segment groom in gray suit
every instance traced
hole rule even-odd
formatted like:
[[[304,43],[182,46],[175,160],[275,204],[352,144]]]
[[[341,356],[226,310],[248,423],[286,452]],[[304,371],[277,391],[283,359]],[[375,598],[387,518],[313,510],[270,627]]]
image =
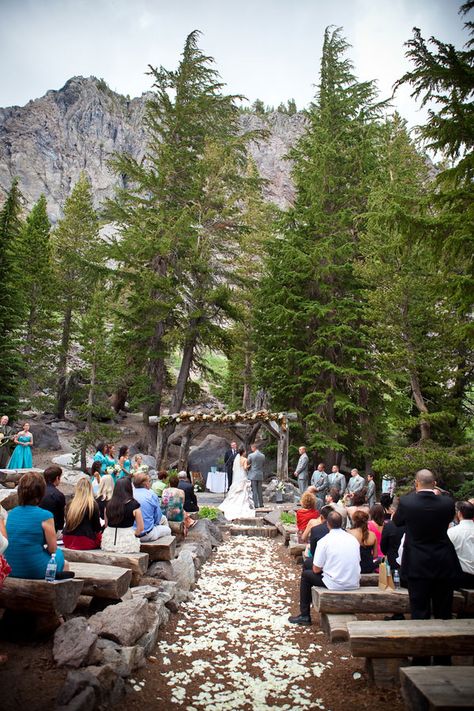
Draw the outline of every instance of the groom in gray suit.
[[[263,505],[263,499],[262,486],[264,470],[265,456],[264,454],[260,452],[258,446],[255,444],[251,444],[251,452],[248,457],[248,470],[247,474],[248,478],[251,482],[253,499],[255,508],[261,508]]]

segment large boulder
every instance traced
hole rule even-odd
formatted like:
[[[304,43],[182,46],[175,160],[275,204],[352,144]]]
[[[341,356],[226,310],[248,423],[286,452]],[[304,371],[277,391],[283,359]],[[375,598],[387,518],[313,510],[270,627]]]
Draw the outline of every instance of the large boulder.
[[[298,503],[301,497],[299,490],[295,485],[288,481],[284,481],[284,491],[282,492],[282,503]],[[274,478],[263,488],[263,501],[269,503],[274,503],[277,499],[277,486],[280,480]]]
[[[210,433],[200,444],[190,448],[188,463],[190,471],[200,471],[205,480],[212,466],[216,466],[221,469],[223,465],[218,466],[218,460],[223,459],[225,453],[229,446],[228,441],[224,438]]]
[[[76,460],[73,453],[65,453],[52,458],[53,463],[66,469],[71,470],[80,470],[80,461]],[[86,459],[86,463],[87,467],[91,467],[93,462],[93,458],[87,455]]]
[[[42,450],[51,450],[56,451],[61,449],[61,446],[57,432],[49,425],[43,423],[38,421],[30,421],[30,431],[32,432],[34,440],[34,448]]]
[[[8,489],[0,488],[0,505],[7,511],[8,511],[18,506],[18,500],[17,489]]]
[[[149,605],[146,599],[140,598],[130,600],[114,605],[110,605],[103,611],[96,614],[89,618],[89,623],[93,630],[100,636],[111,640],[125,646],[133,646],[141,636],[145,633],[148,628],[150,620],[150,612]]]
[[[143,648],[139,645],[135,645],[130,647],[123,647],[109,640],[99,639],[97,643],[94,657],[93,664],[98,665],[102,665],[109,664],[122,677],[129,677],[136,669],[145,665],[146,661]]]
[[[78,668],[84,665],[89,661],[94,649],[98,637],[97,633],[93,631],[84,617],[77,617],[69,620],[59,627],[54,635],[53,656],[58,667],[66,667]]]
[[[60,692],[57,700],[56,711],[90,711],[94,709],[105,709],[116,705],[121,699],[125,691],[124,681],[110,664],[102,666],[90,666],[82,670],[69,672],[65,683]]]
[[[210,542],[213,547],[218,546],[223,540],[223,535],[218,525],[217,525],[212,521],[208,519],[199,519],[196,523],[189,531],[186,540],[188,542],[202,542],[200,541]]]
[[[177,558],[171,561],[173,571],[178,588],[185,591],[189,591],[194,584],[196,576],[193,553],[189,550],[183,549]]]

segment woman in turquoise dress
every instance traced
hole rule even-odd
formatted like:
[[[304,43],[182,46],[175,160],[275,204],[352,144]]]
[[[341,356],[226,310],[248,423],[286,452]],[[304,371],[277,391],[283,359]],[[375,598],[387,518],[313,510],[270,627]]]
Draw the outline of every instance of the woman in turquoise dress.
[[[101,476],[105,475],[107,464],[106,456],[107,446],[104,442],[97,443],[97,450],[92,461],[96,462],[100,462],[101,466],[100,471]]]
[[[57,541],[53,513],[38,506],[44,495],[46,487],[45,478],[41,474],[34,472],[28,472],[21,477],[18,487],[18,495],[19,505],[10,511],[8,515],[6,526],[9,545],[5,553],[7,561],[12,569],[10,577],[33,579],[44,579],[47,565],[52,555],[55,554],[58,574],[66,569],[63,552],[57,548]]]
[[[121,469],[120,473],[118,475],[117,480],[131,475],[131,461],[129,457],[129,449],[126,445],[122,445],[119,450],[118,464],[120,465]]]
[[[8,469],[27,469],[33,466],[32,452],[33,440],[33,436],[29,429],[29,423],[25,422],[22,430],[13,438],[16,445],[8,464]]]

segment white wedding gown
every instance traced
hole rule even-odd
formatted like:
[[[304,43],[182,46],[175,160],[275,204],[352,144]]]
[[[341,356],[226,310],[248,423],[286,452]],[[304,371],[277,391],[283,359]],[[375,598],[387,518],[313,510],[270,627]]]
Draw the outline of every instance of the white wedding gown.
[[[233,468],[232,484],[227,494],[225,499],[219,507],[224,514],[227,520],[233,520],[239,518],[251,518],[255,517],[255,510],[251,490],[251,484],[247,477],[246,472],[241,463],[241,457],[238,453],[234,459]]]

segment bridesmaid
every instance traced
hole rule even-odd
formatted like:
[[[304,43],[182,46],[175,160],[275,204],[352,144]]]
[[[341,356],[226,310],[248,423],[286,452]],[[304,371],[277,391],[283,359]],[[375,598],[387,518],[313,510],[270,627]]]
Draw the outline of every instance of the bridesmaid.
[[[14,438],[14,443],[17,445],[14,450],[8,464],[8,469],[28,469],[32,467],[33,463],[32,455],[33,437],[32,433],[29,431],[30,427],[28,422],[25,422],[23,428]]]
[[[107,445],[103,442],[99,442],[97,445],[97,450],[92,461],[100,463],[100,473],[102,477],[105,473],[106,467],[107,466],[106,461],[106,457]]]
[[[129,449],[126,445],[120,446],[119,452],[118,463],[121,467],[121,471],[117,478],[120,479],[127,476],[130,476],[131,472],[131,461],[129,457]]]

